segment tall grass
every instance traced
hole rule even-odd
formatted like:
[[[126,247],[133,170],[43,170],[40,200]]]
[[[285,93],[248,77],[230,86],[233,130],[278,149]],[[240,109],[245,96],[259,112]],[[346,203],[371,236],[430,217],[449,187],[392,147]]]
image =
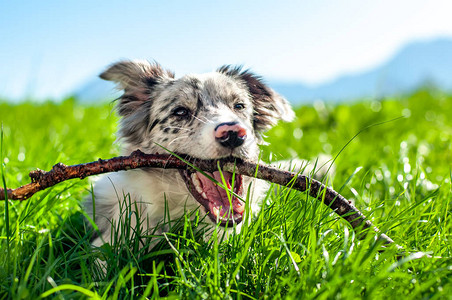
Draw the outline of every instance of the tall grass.
[[[0,218],[0,299],[68,298],[139,299],[166,297],[171,298],[247,299],[312,298],[450,298],[452,294],[452,225],[451,221],[452,171],[452,97],[433,91],[419,91],[409,97],[332,105],[317,102],[297,109],[297,120],[290,124],[282,124],[270,131],[262,154],[266,161],[292,157],[313,158],[320,153],[335,155],[342,150],[336,161],[336,174],[330,183],[409,253],[402,260],[396,260],[400,252],[392,245],[382,251],[382,246],[371,233],[360,240],[348,225],[317,200],[289,188],[273,189],[267,194],[263,211],[240,233],[225,237],[192,211],[178,221],[167,217],[160,225],[168,231],[163,235],[131,227],[127,218],[114,226],[111,244],[94,249],[89,245],[93,232],[85,221],[80,204],[91,193],[89,180],[73,180],[41,192],[25,202],[11,201],[2,203]],[[72,164],[118,155],[117,147],[112,146],[117,119],[111,105],[83,106],[70,99],[60,104],[0,104],[0,120],[3,124],[2,175],[8,188],[28,183],[27,173],[34,168],[48,169],[57,162]],[[126,195],[122,202],[123,213],[130,216],[132,203]],[[207,230],[213,236],[209,241],[201,238]],[[400,117],[404,118],[376,126],[368,126]],[[138,222],[146,222],[145,217],[137,215]],[[355,134],[365,128],[358,136],[348,143]]]

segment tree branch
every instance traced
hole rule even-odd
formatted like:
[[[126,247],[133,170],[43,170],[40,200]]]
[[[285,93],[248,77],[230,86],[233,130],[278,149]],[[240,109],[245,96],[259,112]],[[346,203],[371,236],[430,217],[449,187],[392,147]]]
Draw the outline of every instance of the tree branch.
[[[82,179],[89,176],[98,174],[145,167],[169,169],[183,169],[192,168],[176,156],[157,154],[146,154],[137,149],[129,156],[120,156],[105,160],[100,159],[94,162],[69,166],[59,163],[53,166],[52,170],[46,172],[39,169],[28,173],[33,182],[15,189],[6,189],[0,188],[0,200],[5,200],[5,194],[8,199],[21,201],[29,198],[37,192],[69,179],[78,178]],[[223,171],[234,172],[247,176],[258,178],[284,186],[289,186],[297,190],[304,192],[309,189],[309,195],[321,201],[349,223],[356,230],[366,230],[370,228],[379,233],[380,231],[349,201],[332,189],[327,187],[320,182],[305,176],[271,167],[243,161],[222,160],[218,161],[212,160],[198,160],[192,163],[194,167],[210,172],[218,170],[218,164]],[[386,235],[381,232],[379,238],[388,244],[395,242]]]

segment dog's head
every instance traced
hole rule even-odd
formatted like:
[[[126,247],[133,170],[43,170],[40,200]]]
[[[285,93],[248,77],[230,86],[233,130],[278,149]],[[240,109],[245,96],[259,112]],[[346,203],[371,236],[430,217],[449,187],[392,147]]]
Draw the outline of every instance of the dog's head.
[[[290,121],[295,115],[286,100],[271,89],[256,75],[239,67],[223,66],[215,72],[199,75],[187,75],[177,79],[172,72],[165,70],[158,64],[145,61],[121,61],[109,67],[100,77],[117,83],[124,92],[117,105],[118,112],[121,117],[119,133],[119,138],[125,142],[127,153],[140,148],[145,153],[164,152],[162,146],[174,152],[202,159],[214,159],[232,156],[255,161],[258,157],[258,145],[264,132],[281,120]],[[223,215],[225,205],[229,208],[224,190],[218,190],[201,174],[181,172],[195,199],[214,215]],[[242,178],[238,175],[234,190],[238,193],[243,190]],[[244,211],[239,208],[241,203],[237,202],[237,207],[233,206],[234,215]],[[232,179],[232,174],[223,174],[227,181]],[[213,172],[212,177],[222,180]],[[213,201],[211,197],[217,197],[220,201]]]
[[[251,159],[255,158],[256,154],[249,151],[257,151],[253,145],[258,143],[263,132],[275,125],[278,120],[291,121],[294,114],[287,101],[262,82],[259,77],[248,71],[243,71],[238,67],[223,66],[215,72],[199,75],[187,75],[178,79],[174,79],[174,73],[163,69],[160,65],[142,61],[122,61],[109,67],[100,77],[117,83],[124,92],[117,105],[118,113],[122,116],[119,135],[131,150],[140,149],[147,153],[162,152],[160,145],[176,152],[207,159],[234,156]]]

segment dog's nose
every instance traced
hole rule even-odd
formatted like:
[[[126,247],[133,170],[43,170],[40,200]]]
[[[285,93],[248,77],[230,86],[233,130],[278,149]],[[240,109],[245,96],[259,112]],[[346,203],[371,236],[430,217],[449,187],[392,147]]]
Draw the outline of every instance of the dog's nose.
[[[218,125],[215,129],[215,137],[216,141],[220,143],[224,147],[232,149],[241,146],[244,142],[246,138],[246,129],[240,125],[236,122],[228,122],[226,123],[222,123]]]

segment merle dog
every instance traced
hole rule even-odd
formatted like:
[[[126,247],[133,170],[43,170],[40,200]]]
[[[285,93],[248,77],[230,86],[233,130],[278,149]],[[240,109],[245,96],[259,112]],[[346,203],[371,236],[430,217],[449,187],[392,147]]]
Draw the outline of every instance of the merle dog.
[[[137,149],[147,153],[164,153],[163,147],[177,153],[186,155],[194,159],[216,159],[232,157],[257,162],[259,153],[259,144],[263,142],[263,133],[281,120],[292,121],[294,113],[286,100],[264,84],[260,77],[239,67],[223,66],[214,72],[198,75],[187,75],[176,79],[173,73],[164,69],[158,64],[145,61],[121,61],[109,67],[100,77],[106,80],[114,81],[123,92],[117,103],[117,110],[121,118],[117,137],[122,143],[124,156]],[[141,224],[145,230],[156,226],[164,217],[166,208],[172,218],[178,218],[188,211],[200,210],[211,221],[225,227],[240,229],[245,206],[241,199],[249,199],[251,212],[256,213],[260,207],[260,198],[267,187],[266,182],[227,172],[206,173],[207,177],[199,172],[157,169],[136,169],[105,175],[94,184],[96,223],[102,233],[92,244],[97,245],[110,241],[112,223],[117,223],[121,217],[120,210],[121,198],[130,197],[132,210],[137,210],[147,220]],[[211,177],[222,183],[240,197],[233,196],[214,182]],[[86,207],[92,217],[93,202],[88,200]],[[132,225],[136,225],[136,220],[132,220]]]

